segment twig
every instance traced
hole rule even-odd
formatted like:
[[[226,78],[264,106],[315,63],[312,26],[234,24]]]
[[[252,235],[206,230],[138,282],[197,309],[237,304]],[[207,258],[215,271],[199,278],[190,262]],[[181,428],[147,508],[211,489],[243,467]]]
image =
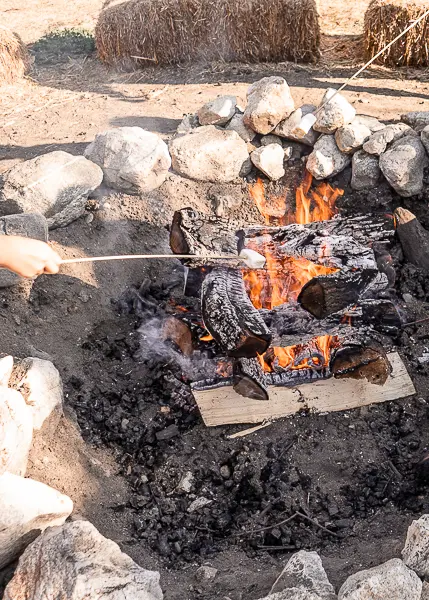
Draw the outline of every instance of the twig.
[[[407,323],[402,326],[405,327],[418,324],[429,321],[429,317],[427,317],[416,321]]]
[[[246,531],[237,533],[236,536],[247,535],[252,535],[266,531],[285,524],[296,518],[296,517],[300,514],[296,512],[290,517],[284,520],[266,527],[254,530]]]
[[[325,527],[310,517],[300,512],[295,512],[296,516],[299,516],[307,520],[317,527],[332,535],[336,537],[340,537],[338,534]]]
[[[246,429],[228,436],[227,435],[227,439],[234,439],[243,437],[251,434],[266,427],[271,424],[272,424],[273,420],[269,420],[261,424],[251,428]]]
[[[257,549],[263,550],[278,551],[291,551],[296,550],[296,546],[291,545],[281,546],[267,546],[261,545],[263,546],[257,546]],[[270,591],[270,596],[272,592],[273,591]],[[274,582],[277,583],[277,582],[278,581]]]

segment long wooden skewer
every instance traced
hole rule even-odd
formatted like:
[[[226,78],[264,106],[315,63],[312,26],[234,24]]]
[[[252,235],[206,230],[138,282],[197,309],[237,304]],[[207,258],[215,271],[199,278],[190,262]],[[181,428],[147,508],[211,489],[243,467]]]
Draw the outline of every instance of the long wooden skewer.
[[[172,254],[152,254],[148,255],[127,255],[107,256],[103,256],[79,258],[65,259],[61,261],[61,264],[68,264],[89,262],[102,261],[124,260],[135,259],[162,259],[166,258],[169,259],[173,258],[180,259],[211,259],[234,260],[243,260],[240,256],[232,255],[225,256],[219,255],[209,255],[205,256]]]

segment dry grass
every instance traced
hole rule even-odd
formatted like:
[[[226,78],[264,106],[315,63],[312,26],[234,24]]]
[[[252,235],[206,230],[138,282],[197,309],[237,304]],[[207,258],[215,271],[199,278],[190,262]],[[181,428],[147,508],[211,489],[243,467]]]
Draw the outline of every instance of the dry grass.
[[[429,0],[372,0],[365,15],[364,33],[365,41],[365,54],[368,59],[372,57],[410,25],[410,23],[420,17],[429,7]],[[389,67],[406,66],[420,67],[429,65],[429,17],[427,17],[377,59],[378,63]]]
[[[0,85],[5,84],[10,84],[22,78],[27,72],[31,63],[29,54],[26,47],[23,43],[19,36],[3,26],[0,26]]]
[[[125,2],[107,0],[98,20],[95,33],[97,49],[101,59],[110,64],[131,60],[140,65],[152,63],[163,65],[212,60],[252,62],[280,62],[285,60],[310,62],[318,58],[320,41],[319,18],[315,0],[129,0]]]

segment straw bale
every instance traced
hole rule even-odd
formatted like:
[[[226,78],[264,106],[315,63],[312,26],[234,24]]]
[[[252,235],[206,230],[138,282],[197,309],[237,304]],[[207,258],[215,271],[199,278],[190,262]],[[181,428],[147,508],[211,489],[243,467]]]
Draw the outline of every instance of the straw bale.
[[[29,69],[31,63],[29,54],[25,45],[18,35],[5,27],[0,25],[0,85],[13,83],[24,76]]]

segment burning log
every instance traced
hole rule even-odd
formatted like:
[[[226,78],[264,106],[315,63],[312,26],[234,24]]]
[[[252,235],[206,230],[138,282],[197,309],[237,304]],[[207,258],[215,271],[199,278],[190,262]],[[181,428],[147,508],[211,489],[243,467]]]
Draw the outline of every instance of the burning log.
[[[206,277],[202,285],[201,298],[202,314],[206,328],[221,347],[230,356],[240,358],[251,358],[266,351],[271,341],[271,334],[262,317],[252,304],[246,292],[241,272],[234,269],[221,267],[213,269]]]
[[[383,348],[383,346],[376,341],[365,336],[360,337],[358,333],[353,332],[349,337],[349,340],[342,340],[341,346],[333,352],[330,364],[330,370],[336,378],[366,379],[371,383],[377,385],[384,385],[391,371],[387,355]]]
[[[414,214],[403,208],[396,208],[395,215],[397,226],[397,232],[406,260],[411,263],[423,269],[429,270],[429,232],[420,223]]]
[[[266,385],[266,375],[263,371],[258,359],[256,358],[241,358],[234,361],[233,379],[234,383],[233,388],[237,393],[244,397],[260,400],[268,400],[269,397]]]

